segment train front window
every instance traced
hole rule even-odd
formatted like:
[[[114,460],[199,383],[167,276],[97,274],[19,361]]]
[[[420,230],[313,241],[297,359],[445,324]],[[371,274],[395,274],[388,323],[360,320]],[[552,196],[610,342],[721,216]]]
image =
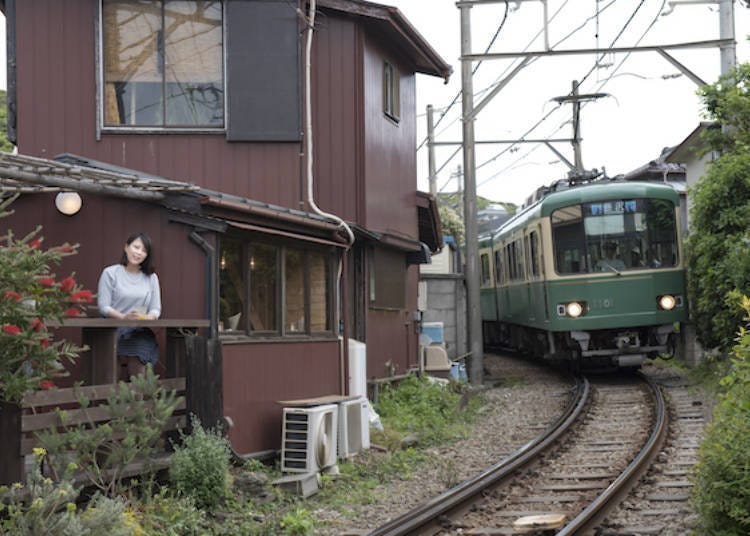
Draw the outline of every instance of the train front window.
[[[630,270],[674,267],[679,263],[674,205],[669,201],[658,199],[629,199],[587,203],[562,208],[554,211],[551,216],[555,254],[556,271],[561,274],[572,274],[598,272],[618,272]]]

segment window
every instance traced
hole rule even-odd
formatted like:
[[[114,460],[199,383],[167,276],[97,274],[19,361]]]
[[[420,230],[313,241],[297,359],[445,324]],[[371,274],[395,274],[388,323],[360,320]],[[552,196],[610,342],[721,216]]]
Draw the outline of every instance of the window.
[[[221,326],[224,332],[236,331],[253,335],[294,336],[327,333],[332,331],[333,290],[331,265],[333,257],[331,252],[259,243],[244,243],[238,240],[226,239],[221,242],[220,269],[220,304],[219,311]]]
[[[158,0],[147,2],[132,0],[102,0],[103,126],[108,127],[198,127],[219,128],[224,126],[223,17],[221,1],[197,0]]]
[[[491,279],[490,258],[488,253],[482,253],[480,257],[481,263],[481,287],[491,286]]]
[[[566,274],[597,272],[614,272],[673,267],[679,263],[678,254],[675,207],[671,201],[657,199],[624,199],[574,205],[556,210],[551,214],[556,269],[557,273]]]
[[[383,107],[385,115],[398,122],[400,118],[400,79],[398,71],[391,63],[385,61],[383,71]]]
[[[382,248],[375,248],[371,250],[370,277],[370,305],[375,308],[394,309],[404,309],[406,302],[406,257],[401,253]]]
[[[495,280],[497,284],[503,283],[503,274],[501,260],[501,250],[495,250],[494,253]]]
[[[540,275],[539,243],[538,233],[534,231],[529,234],[529,244],[530,248],[529,252],[530,258],[531,275],[536,276]]]

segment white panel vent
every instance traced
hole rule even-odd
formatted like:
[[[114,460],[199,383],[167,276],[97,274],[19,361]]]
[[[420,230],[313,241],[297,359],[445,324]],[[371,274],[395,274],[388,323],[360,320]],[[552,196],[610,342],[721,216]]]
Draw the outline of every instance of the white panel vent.
[[[283,425],[281,467],[282,472],[296,472],[305,473],[314,472],[336,465],[337,422],[338,408],[335,404],[323,405],[303,408],[297,407],[283,408]]]
[[[338,454],[340,458],[344,458],[352,456],[364,449],[369,449],[370,445],[369,428],[369,416],[367,399],[361,397],[354,400],[350,400],[339,403],[339,424],[338,447]]]

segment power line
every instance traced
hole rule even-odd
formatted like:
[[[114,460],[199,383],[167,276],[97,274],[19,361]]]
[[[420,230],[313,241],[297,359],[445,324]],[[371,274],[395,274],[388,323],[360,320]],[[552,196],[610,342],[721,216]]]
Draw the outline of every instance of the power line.
[[[540,146],[535,146],[507,167],[478,183],[477,187],[485,184],[506,171],[518,162],[527,157]],[[610,44],[610,47],[615,44],[627,28],[643,5],[646,0],[641,1],[620,31]],[[636,46],[643,40],[653,27],[658,19],[660,13],[666,4],[667,0],[662,0],[661,6],[653,20],[641,35],[636,42]],[[553,113],[559,109],[560,105],[549,112],[524,133],[521,139],[531,133]],[[489,160],[482,163],[477,169],[492,162],[510,150],[514,145],[510,145]],[[613,71],[613,74],[619,70],[632,53],[628,52],[623,60],[620,61]],[[587,79],[597,67],[599,59],[595,64],[582,79],[581,83]],[[564,122],[546,137],[551,138],[564,127]],[[602,81],[597,91],[600,91],[608,82],[612,77],[610,77]],[[563,40],[568,38],[574,32],[579,30],[583,26],[580,26],[573,32],[568,34]],[[613,4],[613,1],[602,9],[600,12]],[[555,46],[559,45],[562,40],[555,44]],[[587,104],[583,102],[583,107]],[[591,20],[590,16],[587,22]]]

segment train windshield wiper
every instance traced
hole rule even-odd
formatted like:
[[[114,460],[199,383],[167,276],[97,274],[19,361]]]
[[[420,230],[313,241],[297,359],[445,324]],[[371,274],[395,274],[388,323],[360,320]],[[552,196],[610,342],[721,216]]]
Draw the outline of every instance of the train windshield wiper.
[[[622,272],[610,264],[605,262],[603,265],[604,266],[615,273],[618,276],[620,276]]]

